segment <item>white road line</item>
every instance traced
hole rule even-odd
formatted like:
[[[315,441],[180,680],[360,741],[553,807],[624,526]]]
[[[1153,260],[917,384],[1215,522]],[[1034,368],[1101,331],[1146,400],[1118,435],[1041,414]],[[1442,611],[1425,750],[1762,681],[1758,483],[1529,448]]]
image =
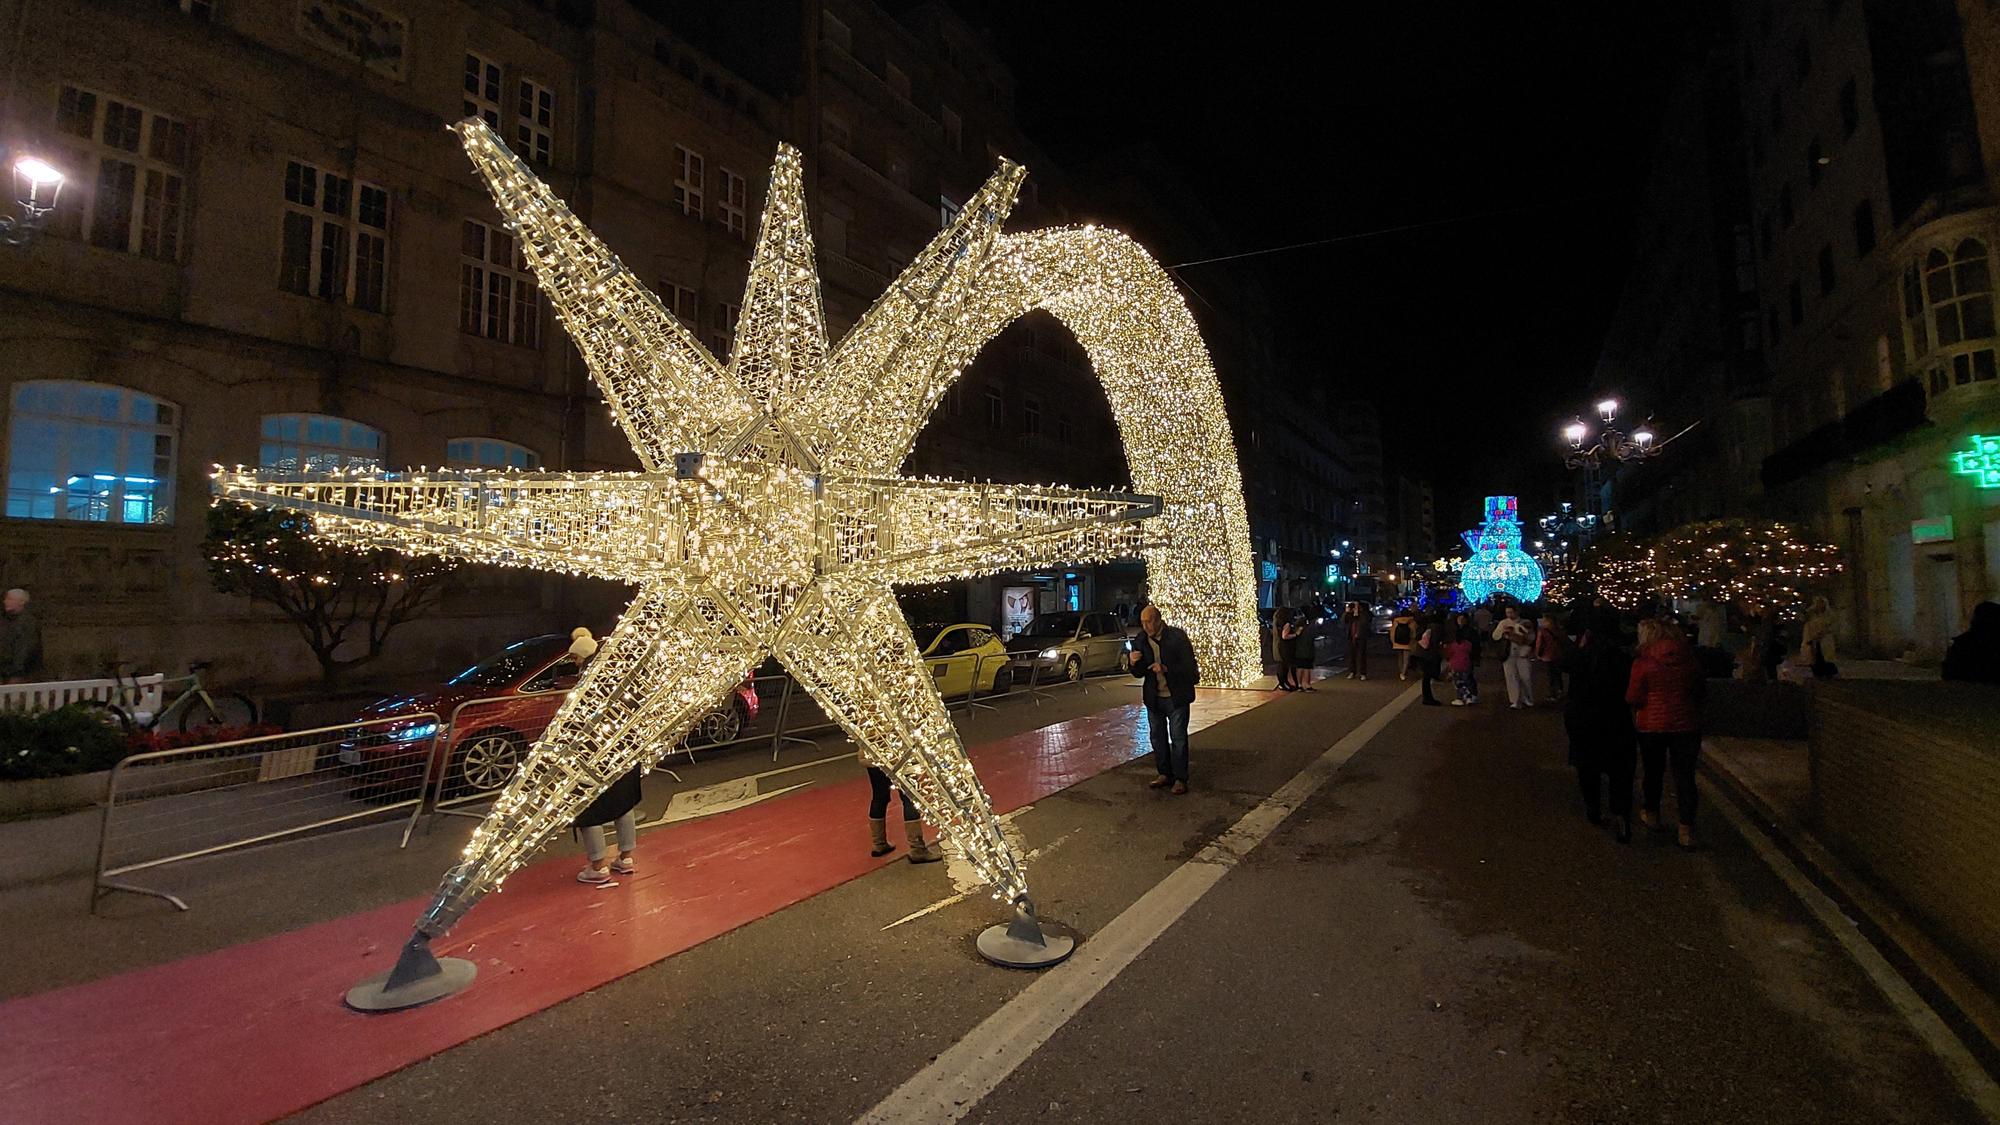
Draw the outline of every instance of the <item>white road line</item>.
[[[1244,856],[1266,837],[1418,696],[1413,687],[1366,719],[1189,861],[1180,866],[1079,947],[1070,960],[1044,974],[859,1119],[871,1124],[954,1122],[965,1116],[1182,916]]]
[[[1791,861],[1720,787],[1709,785],[1708,792],[1735,829],[1799,899],[1854,961],[1952,1076],[1964,1094],[1989,1122],[2000,1122],[2000,1085],[1985,1071],[1954,1032],[1866,938],[1840,908]]]

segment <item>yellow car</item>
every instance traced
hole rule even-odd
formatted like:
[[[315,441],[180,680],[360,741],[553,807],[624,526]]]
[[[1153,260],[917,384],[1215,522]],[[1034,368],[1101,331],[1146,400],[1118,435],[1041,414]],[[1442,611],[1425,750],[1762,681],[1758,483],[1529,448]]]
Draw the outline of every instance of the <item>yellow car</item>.
[[[975,622],[945,625],[919,625],[913,630],[925,663],[940,694],[945,697],[964,696],[970,692],[976,674],[981,695],[1007,692],[1012,688],[1013,676],[1005,646],[990,627]]]

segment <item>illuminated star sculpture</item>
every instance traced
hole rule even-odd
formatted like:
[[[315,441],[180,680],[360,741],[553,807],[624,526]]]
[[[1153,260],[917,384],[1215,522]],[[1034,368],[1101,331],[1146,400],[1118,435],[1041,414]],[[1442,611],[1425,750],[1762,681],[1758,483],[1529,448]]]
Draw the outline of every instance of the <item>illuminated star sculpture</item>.
[[[713,357],[482,121],[471,118],[454,126],[639,460],[639,473],[449,471],[353,474],[219,473],[219,496],[311,514],[316,534],[346,543],[605,577],[637,585],[637,595],[466,847],[422,917],[381,1005],[407,1004],[411,981],[437,971],[425,948],[621,774],[651,764],[767,656],[775,656],[872,761],[890,774],[1003,900],[1030,911],[1022,859],[1002,835],[895,600],[892,585],[1143,554],[1153,601],[1191,636],[1208,683],[1243,684],[1260,674],[1249,543],[1239,472],[1217,380],[1189,311],[1158,266],[1124,235],[1088,228],[1002,235],[1024,169],[1006,162],[837,345],[828,347],[796,150],[779,147],[730,358]],[[980,347],[1017,315],[1039,307],[1061,318],[1090,352],[1125,443],[1136,494],[897,477],[931,408]]]

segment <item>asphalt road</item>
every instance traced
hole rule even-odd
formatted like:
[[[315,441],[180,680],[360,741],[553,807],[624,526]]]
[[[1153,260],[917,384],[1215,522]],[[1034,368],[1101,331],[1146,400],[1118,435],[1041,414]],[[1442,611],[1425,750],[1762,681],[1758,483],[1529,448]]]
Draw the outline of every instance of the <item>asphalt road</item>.
[[[1944,1073],[1834,943],[1717,815],[1706,815],[1703,850],[1684,855],[1660,837],[1621,846],[1581,821],[1554,711],[1507,712],[1495,683],[1481,708],[1407,708],[968,1114],[973,1121],[1810,1122],[1975,1122]],[[850,1120],[865,1112],[1040,977],[987,967],[970,942],[996,910],[981,896],[893,925],[952,893],[942,866],[893,865],[303,1113],[304,1121],[602,1120],[752,1122]],[[1194,792],[1178,799],[1147,788],[1144,763],[1094,778],[1015,814],[1043,911],[1089,938],[1402,689],[1391,676],[1283,698],[1195,735]]]

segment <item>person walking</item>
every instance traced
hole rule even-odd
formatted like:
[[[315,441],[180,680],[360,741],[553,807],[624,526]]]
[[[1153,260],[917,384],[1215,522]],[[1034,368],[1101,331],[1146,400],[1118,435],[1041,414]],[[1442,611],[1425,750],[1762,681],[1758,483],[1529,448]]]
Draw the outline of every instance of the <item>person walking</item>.
[[[2000,685],[2000,603],[1985,601],[1974,606],[1967,631],[1952,639],[1944,657],[1941,673],[1944,680]]]
[[[1440,706],[1441,702],[1432,694],[1432,684],[1441,674],[1445,643],[1448,639],[1449,622],[1439,619],[1427,619],[1422,622],[1411,653],[1411,662],[1417,667],[1421,680],[1421,704],[1425,706]]]
[[[1578,643],[1569,647],[1559,658],[1569,676],[1564,721],[1569,743],[1568,760],[1576,773],[1586,818],[1592,825],[1602,825],[1601,792],[1608,778],[1611,821],[1618,843],[1630,842],[1637,734],[1626,694],[1631,682],[1631,666],[1615,619],[1600,613],[1586,627]]]
[[[1278,663],[1278,687],[1287,692],[1299,690],[1294,659],[1294,643],[1296,635],[1292,608],[1280,605],[1273,611],[1272,620],[1273,651]]]
[[[1534,706],[1532,668],[1533,652],[1536,630],[1521,616],[1517,606],[1510,604],[1504,608],[1504,617],[1495,624],[1491,634],[1494,640],[1502,643],[1503,676],[1511,710]]]
[[[887,837],[886,814],[891,795],[892,781],[887,772],[873,764],[866,764],[866,771],[871,787],[871,798],[868,812],[872,857],[881,857],[894,849]],[[925,864],[940,861],[943,857],[939,851],[927,843],[923,834],[920,810],[908,792],[899,790],[905,836],[909,849],[908,860],[913,864]]]
[[[1446,667],[1452,678],[1457,693],[1451,705],[1466,706],[1478,703],[1473,644],[1469,622],[1465,614],[1458,614],[1453,618],[1452,629],[1453,639],[1444,646]]]
[[[1396,652],[1399,666],[1399,680],[1407,680],[1409,675],[1412,645],[1417,635],[1417,618],[1409,608],[1401,608],[1392,619],[1390,638],[1392,650]]]
[[[1347,676],[1364,682],[1368,677],[1368,644],[1372,636],[1373,620],[1372,609],[1362,599],[1347,602],[1345,617],[1349,668]]]
[[[1309,608],[1302,608],[1294,614],[1293,623],[1296,633],[1292,644],[1295,680],[1298,690],[1312,692],[1317,690],[1311,686],[1316,665],[1316,632],[1312,612]]]
[[[1548,689],[1548,698],[1551,703],[1561,703],[1564,693],[1561,660],[1570,643],[1552,613],[1544,613],[1539,620],[1534,646],[1535,661],[1543,671]]]
[[[24,588],[14,588],[6,591],[0,602],[0,682],[11,684],[33,682],[41,678],[44,671],[41,628],[37,613],[29,607],[29,594]]]
[[[1699,709],[1706,685],[1692,647],[1676,624],[1650,617],[1639,624],[1639,650],[1631,669],[1625,699],[1632,709],[1644,766],[1642,824],[1658,829],[1665,771],[1671,764],[1679,822],[1679,846],[1686,851],[1695,847],[1695,819],[1698,806],[1696,774],[1700,744]]]
[[[576,876],[578,882],[593,885],[611,885],[615,876],[636,874],[635,858],[637,822],[636,808],[642,796],[641,780],[644,771],[636,764],[601,794],[574,819],[572,828],[581,835],[589,863]],[[609,861],[604,832],[605,825],[615,828],[618,846],[618,859]]]
[[[1148,605],[1140,613],[1141,633],[1128,657],[1129,671],[1142,682],[1149,740],[1153,750],[1157,776],[1149,785],[1153,788],[1171,787],[1173,795],[1186,794],[1189,774],[1188,726],[1190,709],[1200,676],[1199,664],[1185,631],[1166,624],[1158,606]]]

